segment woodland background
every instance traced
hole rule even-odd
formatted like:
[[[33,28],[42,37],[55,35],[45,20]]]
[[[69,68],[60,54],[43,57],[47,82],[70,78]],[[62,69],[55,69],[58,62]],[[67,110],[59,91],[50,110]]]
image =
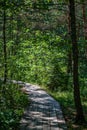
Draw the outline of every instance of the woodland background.
[[[69,1],[55,0],[13,0],[0,0],[0,75],[1,79],[4,78],[4,82],[0,81],[0,96],[1,100],[0,107],[1,105],[0,112],[0,120],[2,124],[1,129],[2,130],[8,127],[8,130],[11,130],[18,125],[17,124],[22,112],[21,107],[26,105],[28,101],[26,95],[20,92],[20,86],[6,83],[7,79],[27,82],[39,85],[43,87],[55,98],[59,101],[62,107],[69,129],[87,129],[85,123],[85,119],[87,116],[87,4],[86,0],[73,0]],[[21,104],[22,100],[27,102],[25,104]],[[73,121],[77,121],[75,122],[78,123],[73,125]],[[77,124],[84,124],[79,127]],[[12,117],[12,113],[14,113],[14,117]]]

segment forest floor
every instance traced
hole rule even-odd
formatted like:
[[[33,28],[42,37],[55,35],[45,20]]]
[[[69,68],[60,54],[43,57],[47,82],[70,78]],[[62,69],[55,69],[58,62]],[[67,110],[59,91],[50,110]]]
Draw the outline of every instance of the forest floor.
[[[7,80],[13,83],[15,83],[22,86],[21,90],[25,93],[26,93],[29,98],[29,102],[31,99],[31,105],[30,102],[25,110],[23,117],[20,122],[20,129],[23,130],[42,130],[40,129],[47,130],[66,130],[64,129],[73,130],[87,130],[87,123],[81,124],[76,124],[75,121],[75,117],[76,113],[74,103],[73,97],[73,93],[68,91],[60,92],[61,91],[52,92],[48,89],[44,87],[40,87],[36,85],[34,85],[27,83],[19,81],[11,80]],[[84,110],[84,114],[87,121],[87,98],[85,99],[84,100],[84,95],[81,94],[82,103]],[[63,119],[63,115],[64,113],[64,117]],[[60,106],[61,104],[61,108]],[[62,112],[63,110],[63,114]]]
[[[29,105],[25,111],[23,116],[20,122],[20,129],[22,130],[26,130],[24,129],[29,130],[67,130],[67,127],[64,119],[63,116],[59,103],[55,100],[48,94],[38,86],[37,85],[33,85],[26,83],[25,82],[24,88],[23,86],[22,91],[26,92],[26,93],[29,97],[30,101],[31,99],[31,104]]]
[[[67,91],[59,92],[61,91],[51,92],[50,91],[46,89],[47,92],[50,93],[51,96],[55,98],[53,99],[55,99],[60,103],[64,116],[67,126],[68,130],[87,130],[87,122],[85,122],[83,123],[75,123],[76,111],[74,103],[73,94],[72,92]],[[84,96],[81,95],[83,110],[84,110],[84,114],[86,121],[87,121],[87,98],[85,99],[84,100]]]

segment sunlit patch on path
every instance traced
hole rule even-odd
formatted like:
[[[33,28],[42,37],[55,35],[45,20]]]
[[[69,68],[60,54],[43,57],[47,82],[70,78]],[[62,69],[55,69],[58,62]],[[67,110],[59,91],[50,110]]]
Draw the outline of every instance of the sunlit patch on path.
[[[22,119],[21,118],[20,125],[21,123],[20,127],[20,130],[67,130],[67,129],[64,118],[63,117],[61,109],[59,104],[50,96],[38,86],[34,85],[31,85],[27,83],[25,83],[25,87],[23,88],[27,93],[28,95],[29,93],[29,97],[31,101],[31,102],[30,106],[26,109]]]

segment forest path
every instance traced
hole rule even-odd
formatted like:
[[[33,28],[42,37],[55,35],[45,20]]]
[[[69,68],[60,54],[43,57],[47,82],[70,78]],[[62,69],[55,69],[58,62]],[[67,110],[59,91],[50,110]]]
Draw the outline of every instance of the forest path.
[[[23,90],[26,91],[29,96],[30,101],[31,99],[31,104],[29,104],[29,105],[25,111],[23,117],[20,122],[20,130],[67,130],[67,127],[64,119],[63,116],[59,103],[55,100],[43,90],[38,86],[36,85],[32,85],[28,83],[24,83],[24,85]],[[21,84],[21,83],[22,82],[18,83]]]

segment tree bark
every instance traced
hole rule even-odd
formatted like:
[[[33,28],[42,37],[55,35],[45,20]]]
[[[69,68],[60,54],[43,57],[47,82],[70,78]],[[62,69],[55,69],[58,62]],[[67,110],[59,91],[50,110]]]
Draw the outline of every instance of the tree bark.
[[[7,77],[7,56],[6,43],[6,13],[5,6],[5,2],[4,0],[4,5],[3,18],[3,44],[4,58],[4,83],[6,83]]]
[[[74,92],[74,98],[76,110],[76,122],[81,122],[85,121],[84,114],[83,116],[83,111],[81,102],[80,93],[79,83],[78,72],[78,46],[76,32],[76,25],[75,10],[75,4],[74,0],[69,0],[69,6],[70,14],[70,18],[71,32],[72,47],[73,59],[73,78]]]
[[[85,0],[83,0],[82,8],[83,20],[84,26],[83,24],[84,28],[84,32],[85,44],[85,55],[87,59],[87,23],[86,10]]]
[[[67,73],[68,76],[71,72],[72,75],[72,52],[71,47],[70,49],[67,56],[68,58]],[[70,17],[69,13],[67,18],[68,26],[68,42],[70,45],[71,41],[70,34],[71,30],[70,21]]]

